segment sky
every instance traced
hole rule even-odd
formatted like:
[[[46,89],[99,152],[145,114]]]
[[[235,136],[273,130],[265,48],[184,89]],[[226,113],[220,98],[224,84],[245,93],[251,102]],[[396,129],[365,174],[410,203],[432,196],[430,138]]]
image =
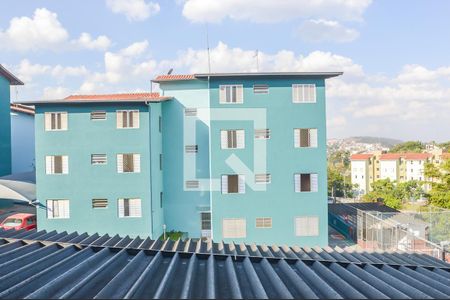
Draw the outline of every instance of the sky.
[[[330,139],[354,136],[376,136],[400,139],[444,142],[450,139],[450,1],[444,0],[375,0],[116,0],[92,0],[81,5],[79,0],[0,1],[0,63],[25,82],[25,86],[12,88],[12,101],[62,98],[71,94],[134,92],[157,90],[157,86],[151,87],[150,81],[156,74],[165,74],[171,68],[178,74],[208,71],[207,56],[207,31],[209,39],[212,72],[297,71],[344,71],[344,76],[327,80],[327,134]],[[258,52],[259,70],[255,61]]]

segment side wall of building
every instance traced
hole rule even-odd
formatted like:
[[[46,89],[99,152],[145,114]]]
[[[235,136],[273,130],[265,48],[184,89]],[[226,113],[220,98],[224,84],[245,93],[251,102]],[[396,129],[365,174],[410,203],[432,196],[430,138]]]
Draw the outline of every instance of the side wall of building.
[[[246,186],[245,194],[222,194],[219,188],[212,192],[212,206],[213,238],[217,241],[224,240],[228,242],[232,241],[223,237],[223,219],[243,218],[246,222],[246,238],[231,239],[237,242],[250,242],[272,244],[284,244],[308,246],[326,246],[328,242],[327,187],[326,144],[325,84],[323,79],[266,79],[212,79],[210,84],[212,116],[211,127],[211,177],[219,182],[222,175],[245,173],[246,167],[250,173],[245,174]],[[318,148],[294,148],[294,128],[318,128]],[[245,129],[245,149],[221,149],[221,133],[222,129]],[[243,104],[219,104],[219,87],[223,84],[243,84]],[[292,84],[316,84],[317,102],[299,104],[292,101]],[[318,173],[318,191],[296,193],[294,187],[294,173]],[[295,221],[296,217],[319,217],[319,236],[296,236]],[[271,183],[267,184],[265,191],[257,191],[250,186],[254,184],[254,173],[271,173]],[[255,140],[255,129],[263,129],[270,128],[270,140]],[[272,228],[256,228],[256,218],[272,218]],[[253,84],[269,84],[269,94],[254,94]],[[260,118],[265,121],[266,125],[259,123]],[[266,165],[266,170],[261,166]]]
[[[31,172],[35,170],[35,147],[34,124],[34,117],[35,116],[19,112],[11,112],[11,141],[12,163],[12,173]]]
[[[81,232],[131,236],[148,236],[151,232],[150,155],[149,130],[150,126],[149,120],[148,106],[141,104],[122,104],[118,103],[113,106],[96,104],[92,105],[69,106],[47,105],[38,106],[36,110],[35,122],[37,199],[43,207],[37,209],[38,223],[38,229],[52,230],[72,232]],[[138,109],[140,113],[140,129],[117,129],[116,122],[116,109]],[[117,155],[122,153],[139,153],[141,157],[141,173],[117,173]],[[118,217],[118,198],[140,198],[142,202],[142,217],[138,218],[127,217],[122,219]],[[45,207],[48,199],[68,199],[70,203],[70,219],[48,219]],[[46,175],[45,160],[46,155],[68,155],[69,174],[63,175]],[[44,120],[44,112],[68,112],[68,131],[45,131]],[[91,154],[107,154],[107,165],[91,165]],[[105,110],[107,114],[107,120],[95,121],[90,119],[90,113],[94,110]],[[108,207],[95,209],[91,206],[93,198],[103,198],[108,199]]]
[[[8,80],[4,77],[0,76],[0,136],[0,176],[8,175],[11,174],[11,130],[10,107],[10,84]]]

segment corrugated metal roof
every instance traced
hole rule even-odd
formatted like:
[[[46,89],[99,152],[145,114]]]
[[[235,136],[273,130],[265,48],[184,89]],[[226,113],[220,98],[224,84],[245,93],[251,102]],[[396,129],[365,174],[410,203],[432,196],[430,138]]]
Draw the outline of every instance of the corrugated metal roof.
[[[227,244],[188,240],[184,242],[163,241],[138,238],[126,238],[72,233],[9,231],[0,231],[0,298],[223,298],[422,298],[450,298],[450,265],[425,255],[400,253],[354,252],[324,248],[274,247]]]

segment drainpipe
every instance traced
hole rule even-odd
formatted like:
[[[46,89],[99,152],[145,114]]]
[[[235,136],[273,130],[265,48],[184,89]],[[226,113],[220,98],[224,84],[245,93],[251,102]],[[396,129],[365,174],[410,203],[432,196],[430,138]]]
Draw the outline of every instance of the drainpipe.
[[[151,235],[153,239],[157,239],[153,236],[154,231],[153,230],[153,198],[152,189],[153,191],[152,184],[153,186],[152,177],[152,145],[151,140],[152,136],[151,115],[151,109],[149,101],[144,101],[145,105],[147,105],[149,114],[150,121],[149,126],[150,137],[149,140],[149,152],[150,160],[149,158],[150,166],[149,172],[150,180],[150,225]]]

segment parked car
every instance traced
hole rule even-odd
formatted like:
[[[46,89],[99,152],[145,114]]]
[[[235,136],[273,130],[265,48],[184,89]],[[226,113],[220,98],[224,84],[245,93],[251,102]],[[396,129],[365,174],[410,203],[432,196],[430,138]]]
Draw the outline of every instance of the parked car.
[[[19,214],[15,214],[8,217],[0,224],[0,228],[7,230],[11,229],[20,230],[20,229],[31,230],[36,228],[36,215],[32,214],[22,213],[17,213]]]

